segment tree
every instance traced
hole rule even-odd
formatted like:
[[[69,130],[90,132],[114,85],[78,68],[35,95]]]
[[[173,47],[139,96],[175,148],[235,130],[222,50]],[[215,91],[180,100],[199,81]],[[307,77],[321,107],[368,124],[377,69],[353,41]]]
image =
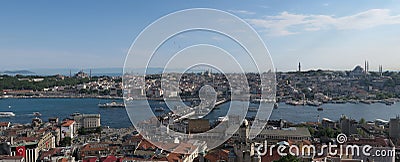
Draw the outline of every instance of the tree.
[[[71,141],[72,141],[71,137],[67,137],[63,138],[60,142],[60,146],[63,147],[67,146],[71,146]]]
[[[97,127],[95,131],[95,132],[100,134],[102,132],[102,128],[101,127]]]
[[[365,124],[366,122],[364,118],[361,118],[359,121],[360,124]]]
[[[273,162],[300,162],[300,160],[296,157],[292,155],[288,154],[290,155],[285,156],[280,158],[279,160]]]
[[[86,129],[83,127],[82,127],[78,129],[78,134],[81,135],[86,135],[87,133]]]

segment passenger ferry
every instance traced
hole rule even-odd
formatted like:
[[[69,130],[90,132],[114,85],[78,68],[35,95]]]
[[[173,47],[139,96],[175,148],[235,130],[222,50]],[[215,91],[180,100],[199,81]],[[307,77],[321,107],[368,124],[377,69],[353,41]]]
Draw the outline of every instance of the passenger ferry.
[[[12,112],[0,112],[0,117],[12,117],[16,115]]]

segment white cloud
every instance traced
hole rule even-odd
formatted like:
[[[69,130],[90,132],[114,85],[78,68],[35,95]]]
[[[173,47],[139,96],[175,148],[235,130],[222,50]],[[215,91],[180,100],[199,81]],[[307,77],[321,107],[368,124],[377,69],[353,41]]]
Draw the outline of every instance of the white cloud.
[[[263,28],[261,29],[269,34],[267,35],[278,35],[276,36],[296,34],[305,31],[316,31],[326,29],[348,30],[349,29],[364,29],[384,25],[396,24],[400,24],[400,15],[391,15],[390,10],[386,9],[372,9],[366,11],[347,16],[337,17],[329,15],[311,15],[295,14],[289,13],[285,11],[275,16],[266,16],[261,19],[247,19],[248,22],[256,27]]]
[[[257,13],[249,11],[243,10],[227,10],[229,11],[236,14],[241,14],[252,15]]]

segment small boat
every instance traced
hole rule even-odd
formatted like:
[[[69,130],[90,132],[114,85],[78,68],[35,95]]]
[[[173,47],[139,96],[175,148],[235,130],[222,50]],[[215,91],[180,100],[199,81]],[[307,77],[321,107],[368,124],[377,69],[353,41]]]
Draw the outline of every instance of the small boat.
[[[12,112],[0,112],[0,117],[12,117],[16,115]]]
[[[153,109],[157,112],[163,112],[164,110],[164,108],[163,107],[160,107]]]
[[[357,100],[351,99],[353,100],[349,100],[348,102],[354,104],[356,104],[361,103]]]
[[[324,108],[321,107],[317,108],[317,111],[323,111],[323,109]]]
[[[385,102],[386,105],[390,106],[396,103],[394,102]]]
[[[100,104],[98,104],[98,107],[101,108],[125,108],[125,104],[123,103],[118,103],[114,101],[110,103]]]
[[[38,112],[33,112],[33,116],[40,117],[42,114]]]
[[[372,101],[368,100],[361,100],[360,103],[367,104],[372,104]]]

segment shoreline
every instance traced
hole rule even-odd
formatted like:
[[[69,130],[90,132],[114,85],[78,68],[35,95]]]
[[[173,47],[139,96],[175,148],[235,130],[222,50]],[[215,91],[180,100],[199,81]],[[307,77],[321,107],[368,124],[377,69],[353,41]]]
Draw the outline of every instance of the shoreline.
[[[289,100],[276,102],[279,104],[283,104],[295,106],[311,106],[318,107],[322,106],[326,104],[349,104],[347,103],[354,104],[374,104],[378,103],[385,104],[389,106],[398,102],[400,102],[400,98],[388,98],[390,99],[374,100],[333,100],[321,102],[318,104],[310,104],[306,102],[308,101],[301,101]],[[111,96],[0,96],[0,100],[5,99],[100,99],[119,100],[123,100],[123,97]],[[136,99],[139,100],[160,101],[164,101],[164,99],[162,98],[143,98],[141,99]],[[183,101],[191,101],[195,99],[185,98],[184,97]],[[180,98],[171,98],[173,99],[168,99],[171,100],[180,100]]]

